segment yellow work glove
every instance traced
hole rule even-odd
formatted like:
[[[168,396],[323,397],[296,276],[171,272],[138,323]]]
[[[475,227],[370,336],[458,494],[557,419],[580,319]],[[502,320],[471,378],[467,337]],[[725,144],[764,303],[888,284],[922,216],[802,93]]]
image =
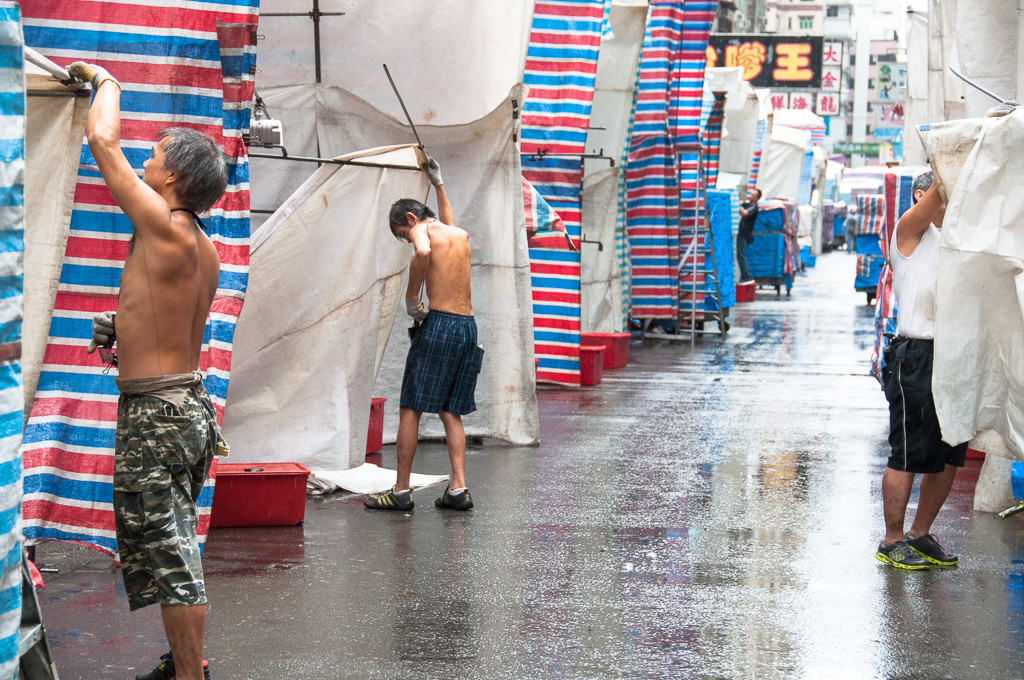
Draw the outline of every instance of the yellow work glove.
[[[68,65],[66,70],[75,78],[84,82],[90,83],[94,92],[98,90],[101,84],[105,81],[111,81],[121,89],[119,81],[114,77],[103,67],[79,61]]]

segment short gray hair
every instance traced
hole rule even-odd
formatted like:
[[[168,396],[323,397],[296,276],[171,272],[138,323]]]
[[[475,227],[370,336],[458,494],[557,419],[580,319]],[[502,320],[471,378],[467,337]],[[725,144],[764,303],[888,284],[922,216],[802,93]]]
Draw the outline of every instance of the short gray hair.
[[[915,203],[917,202],[915,195],[918,190],[926,191],[931,187],[935,180],[934,175],[930,170],[918,176],[913,180],[912,189],[912,202]]]
[[[167,138],[171,139],[164,151],[164,169],[174,173],[178,177],[175,187],[175,193],[188,209],[196,213],[201,213],[206,211],[221,198],[227,186],[228,179],[227,168],[223,152],[213,140],[206,135],[190,128],[173,127],[162,130],[158,135],[158,141]]]

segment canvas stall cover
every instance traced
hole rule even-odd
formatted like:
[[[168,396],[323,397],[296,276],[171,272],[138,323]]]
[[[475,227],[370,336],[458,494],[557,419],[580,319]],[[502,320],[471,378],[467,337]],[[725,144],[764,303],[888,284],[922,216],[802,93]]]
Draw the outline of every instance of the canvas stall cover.
[[[1018,151],[1024,143],[1024,112],[1020,109],[1002,118],[960,121],[934,125],[922,133],[923,144],[949,194],[943,223],[936,302],[935,355],[932,384],[935,402],[944,440],[955,444],[992,430],[1003,438],[1009,455],[1024,461],[1024,373],[1024,242],[1021,227],[1024,222],[1024,200],[1018,181],[1024,171],[1024,163]],[[976,141],[967,158],[955,152],[974,134]],[[944,149],[955,150],[946,159]],[[991,453],[1005,452],[984,448]]]
[[[523,175],[562,218],[568,234],[578,248],[580,236],[580,196],[583,179],[583,161],[592,105],[604,14],[604,0],[573,0],[566,2],[536,2],[523,79],[529,91],[522,110],[522,133]],[[561,243],[531,239],[530,250],[532,279],[535,352],[538,360],[537,377],[539,381],[573,385],[579,384],[580,282],[580,253]],[[545,158],[546,152],[562,156]]]
[[[1004,98],[1019,99],[1018,85],[1024,76],[1018,72],[1019,66],[1024,59],[1018,52],[1022,43],[1020,12],[1022,8],[1019,0],[995,2],[988,0],[957,0],[955,33],[956,51],[960,72],[973,81]],[[963,90],[965,116],[974,118],[984,116],[986,111],[998,102],[974,87],[966,86]]]
[[[771,131],[771,141],[761,161],[762,166],[757,177],[757,187],[761,189],[764,198],[777,199],[795,203],[799,197],[801,176],[811,135],[806,131],[774,124]]]
[[[21,619],[21,541],[20,508],[22,496],[20,445],[23,421],[20,350],[22,311],[22,253],[24,249],[25,119],[25,96],[22,37],[18,3],[0,1],[0,216],[0,374],[0,678],[18,677],[19,641],[19,626]]]
[[[24,263],[25,271],[25,316],[23,325],[22,358],[26,419],[30,412],[42,362],[68,236],[84,129],[89,103],[88,91],[66,87],[38,66],[26,61],[26,174],[25,197],[26,226]]]
[[[225,436],[232,444],[232,458],[242,462],[300,462],[315,471],[343,470],[363,463],[373,385],[399,306],[404,312],[404,280],[409,262],[408,248],[400,246],[388,228],[388,211],[395,196],[426,198],[428,183],[419,168],[422,158],[414,145],[370,151],[350,159],[354,165],[322,165],[252,237],[251,282],[235,336],[232,383],[224,422]],[[398,168],[375,167],[355,163],[390,165]]]
[[[590,127],[585,144],[588,151],[599,151],[615,163],[613,167],[604,159],[586,159],[582,200],[582,229],[588,240],[601,240],[603,250],[591,245],[581,245],[581,322],[583,331],[622,331],[629,310],[628,243],[625,232],[624,196],[625,188],[623,169],[629,133],[638,61],[646,30],[648,6],[645,1],[628,4],[611,3],[608,20],[613,35],[603,37],[598,61]],[[612,220],[611,225],[594,220]],[[614,179],[609,187],[609,173]]]
[[[920,125],[928,122],[928,17],[926,13],[909,10],[907,16],[907,70],[906,79],[907,95],[905,107],[903,160],[906,165],[919,165],[927,162],[920,139],[914,131]]]
[[[249,220],[248,166],[241,131],[247,129],[252,96],[251,72],[255,69],[255,0],[220,3],[179,0],[155,6],[108,3],[72,3],[44,0],[27,4],[24,20],[26,43],[60,65],[80,59],[101,64],[121,80],[122,146],[132,166],[140,170],[160,129],[175,125],[190,126],[207,134],[223,147],[228,158],[229,188],[204,222],[221,258],[220,281],[208,324],[200,366],[217,412],[222,417],[227,390],[234,328],[247,284]],[[88,147],[83,145],[68,239],[35,398],[24,436],[25,495],[24,506],[25,534],[31,543],[52,539],[80,542],[115,555],[112,502],[113,449],[117,393],[113,374],[106,373],[97,355],[84,353],[91,337],[91,318],[96,312],[115,309],[118,281],[132,226],[116,205],[102,181]],[[214,470],[199,500],[199,535],[204,541],[208,525]]]
[[[736,92],[727,94],[724,112],[723,129],[719,152],[719,172],[729,176],[738,176],[737,186],[746,188],[753,159],[754,147],[761,118],[761,102],[753,88],[744,80]]]

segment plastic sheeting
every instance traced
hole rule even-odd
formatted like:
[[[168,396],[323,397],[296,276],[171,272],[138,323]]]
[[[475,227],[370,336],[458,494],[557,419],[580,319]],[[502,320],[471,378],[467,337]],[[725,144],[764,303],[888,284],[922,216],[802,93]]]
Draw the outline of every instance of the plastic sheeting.
[[[582,229],[587,242],[581,243],[581,319],[583,332],[620,332],[622,328],[622,287],[618,260],[615,249],[615,233],[618,210],[619,172],[617,168],[610,168],[585,177],[582,198]],[[591,240],[601,243],[600,250]]]
[[[943,223],[936,302],[935,358],[932,386],[944,440],[951,443],[965,442],[981,432],[992,431],[1001,436],[1009,453],[1024,461],[1024,314],[1024,195],[1020,193],[1019,180],[1024,172],[1024,161],[1018,151],[1024,143],[1024,111],[1000,118],[939,124],[922,133],[924,145],[947,191],[952,186]],[[976,134],[977,140],[961,168],[957,167],[965,140]]]
[[[771,141],[761,160],[761,167],[758,177],[758,186],[766,199],[777,199],[795,203],[800,193],[801,174],[804,164],[806,150],[808,149],[811,136],[809,132],[787,127],[774,125],[770,137]]]
[[[252,235],[251,281],[235,335],[232,383],[224,423],[225,438],[232,444],[232,458],[242,462],[300,462],[314,471],[346,469],[363,463],[373,386],[404,292],[404,282],[409,262],[409,248],[396,241],[387,224],[391,202],[404,196],[425,199],[429,184],[418,166],[422,160],[414,146],[361,153],[355,161],[405,166],[407,170],[341,165],[322,165],[286,203]],[[338,266],[344,261],[361,266]]]
[[[517,444],[533,444],[540,438],[535,391],[529,269],[519,156],[514,141],[513,101],[519,96],[518,88],[488,116],[471,124],[450,127],[416,126],[429,153],[439,161],[458,226],[470,233],[474,311],[486,353],[476,392],[478,412],[464,419],[467,435],[493,437]],[[305,117],[314,127],[313,136],[325,155],[334,156],[411,138],[408,128],[346,91],[330,86],[296,85],[260,92],[272,110],[293,118]],[[403,313],[390,335],[372,396],[389,398],[385,413],[385,441],[394,441],[397,428],[400,388],[409,341],[406,329],[410,324]],[[437,418],[424,417],[419,433],[424,437],[440,437],[443,431]],[[389,237],[386,247],[399,249],[407,263],[412,250]],[[347,455],[348,464],[362,463],[363,450],[354,447]],[[369,251],[350,260],[356,264],[376,255]],[[361,429],[366,420],[357,415],[350,428]],[[382,194],[382,201],[388,203],[403,196]]]
[[[23,326],[22,349],[25,412],[26,418],[31,408],[41,367],[69,231],[78,166],[89,100],[88,96],[75,96],[75,91],[60,84],[37,67],[26,62],[26,117],[25,256],[25,316]]]
[[[719,152],[719,172],[740,176],[738,186],[746,188],[753,157],[759,122],[767,117],[767,113],[755,91],[744,81],[737,92],[727,94],[722,137]]]
[[[1018,48],[1021,4],[1018,0],[957,0],[955,38],[957,55],[961,72],[973,81],[1004,98],[1018,98],[1017,85]],[[965,113],[966,117],[982,117],[988,109],[997,104],[995,100],[971,86],[964,86],[963,90]]]
[[[0,346],[6,351],[0,366],[0,641],[0,678],[18,678],[19,628],[21,617],[21,555],[20,506],[22,498],[20,445],[23,420],[23,402],[20,359],[10,353],[21,339],[23,299],[22,294],[22,267],[25,179],[25,98],[21,27],[19,5],[13,2],[0,2],[0,215],[0,281],[2,285],[0,292]]]

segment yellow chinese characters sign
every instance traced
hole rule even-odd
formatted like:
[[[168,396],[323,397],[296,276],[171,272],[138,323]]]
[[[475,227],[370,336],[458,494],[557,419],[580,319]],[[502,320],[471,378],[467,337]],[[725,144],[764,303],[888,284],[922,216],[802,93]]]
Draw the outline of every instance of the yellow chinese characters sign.
[[[760,34],[753,35],[733,34],[712,34],[707,50],[707,66],[743,67],[744,78],[756,87],[783,88],[819,88],[821,84],[822,62],[822,37],[783,36]]]

